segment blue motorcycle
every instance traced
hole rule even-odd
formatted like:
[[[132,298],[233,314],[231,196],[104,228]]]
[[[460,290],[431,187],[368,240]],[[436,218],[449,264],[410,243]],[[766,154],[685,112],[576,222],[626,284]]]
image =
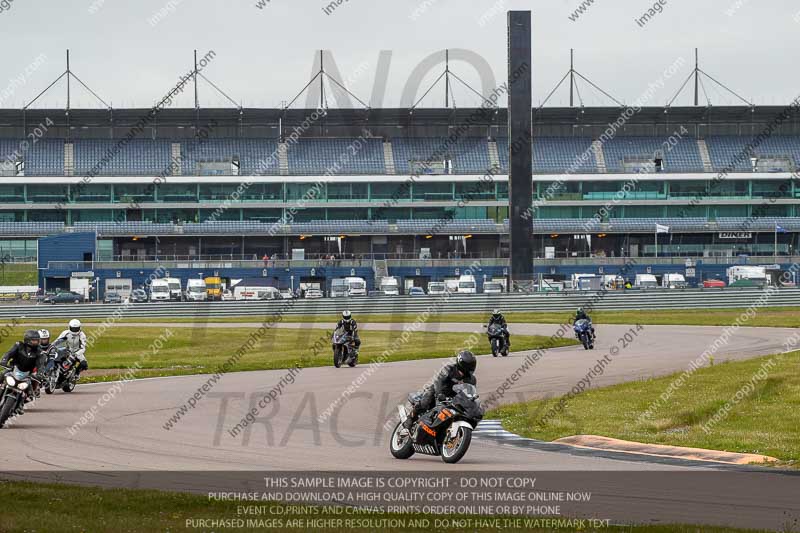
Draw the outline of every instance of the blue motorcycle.
[[[579,319],[574,324],[574,330],[577,338],[579,339],[586,350],[594,349],[594,337],[592,331],[592,323],[586,319]]]

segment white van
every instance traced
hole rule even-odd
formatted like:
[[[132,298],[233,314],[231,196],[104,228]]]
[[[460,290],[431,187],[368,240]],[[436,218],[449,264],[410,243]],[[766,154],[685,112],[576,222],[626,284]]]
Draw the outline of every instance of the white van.
[[[393,277],[382,277],[380,281],[380,289],[384,295],[391,296],[395,296],[399,295],[399,287],[397,279]]]
[[[501,282],[493,281],[486,281],[483,286],[483,292],[486,294],[500,294],[504,292],[504,287]]]
[[[170,288],[168,282],[164,279],[153,279],[150,285],[150,301],[170,301]]]
[[[634,287],[642,289],[651,289],[658,288],[658,284],[655,276],[651,274],[637,274],[635,278]]]
[[[447,291],[446,284],[443,282],[429,282],[427,287],[429,295],[438,295],[445,294]]]
[[[181,280],[178,278],[164,278],[168,285],[171,300],[181,301],[182,297],[182,293]]]
[[[662,287],[672,289],[678,289],[687,288],[688,286],[684,276],[679,273],[665,273],[662,279]]]
[[[458,293],[469,294],[474,294],[477,292],[475,278],[471,275],[463,275],[459,277],[458,284]]]
[[[367,296],[366,282],[363,278],[357,277],[345,277],[348,287],[348,295],[352,297],[355,296]]]
[[[345,278],[336,278],[331,280],[331,285],[330,296],[335,298],[336,297],[345,297],[349,296],[349,284]]]
[[[208,297],[207,292],[207,287],[205,281],[202,279],[189,279],[186,284],[185,299],[188,301],[206,301]]]

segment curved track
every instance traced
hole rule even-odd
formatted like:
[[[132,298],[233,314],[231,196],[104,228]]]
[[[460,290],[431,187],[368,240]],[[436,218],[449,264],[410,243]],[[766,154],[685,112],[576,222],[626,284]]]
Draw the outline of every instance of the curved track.
[[[60,393],[44,398],[11,428],[0,432],[0,457],[14,458],[13,465],[4,459],[4,470],[26,471],[28,476],[45,478],[55,470],[95,472],[87,478],[104,485],[119,485],[115,472],[140,470],[189,471],[329,470],[600,471],[682,470],[687,466],[538,449],[509,446],[478,434],[466,458],[456,466],[445,465],[440,459],[417,456],[408,461],[393,460],[387,451],[386,423],[406,394],[430,380],[445,360],[426,360],[386,364],[369,371],[369,367],[304,369],[284,389],[280,398],[259,412],[260,420],[234,437],[228,432],[262,396],[270,391],[287,374],[286,370],[226,374],[169,431],[163,425],[209,379],[208,375],[150,379],[124,383],[120,393],[97,411],[96,418],[71,433],[68,428],[101,399],[112,384],[80,385],[71,396]],[[800,516],[798,476],[762,471],[742,474],[757,477],[775,489],[774,495],[743,484],[721,494],[691,483],[678,498],[673,490],[648,485],[648,512],[640,511],[638,519],[649,520],[653,508],[659,509],[658,518],[661,522],[710,523],[776,527],[787,518],[775,508],[789,509],[794,517]],[[721,335],[722,327],[645,326],[635,341],[616,355],[603,374],[592,381],[594,387],[682,370]],[[602,326],[596,351],[586,351],[579,347],[552,349],[512,386],[504,402],[565,393],[575,386],[630,326]],[[742,327],[717,356],[717,360],[744,358],[783,351],[783,342],[794,330]],[[526,352],[504,358],[480,357],[478,371],[479,388],[485,397],[520,367]],[[606,499],[604,510],[611,518],[637,519],[635,508],[620,503],[638,498],[644,489],[633,484],[609,481],[597,489]],[[366,377],[344,407],[322,422],[318,418],[363,373]],[[515,334],[552,334],[557,325],[524,325],[511,328]],[[437,330],[476,332],[476,324],[437,324]],[[195,488],[202,474],[196,476],[172,488]],[[390,325],[375,325],[374,329],[390,329]],[[212,481],[220,489],[220,477]],[[618,510],[608,511],[614,501]]]

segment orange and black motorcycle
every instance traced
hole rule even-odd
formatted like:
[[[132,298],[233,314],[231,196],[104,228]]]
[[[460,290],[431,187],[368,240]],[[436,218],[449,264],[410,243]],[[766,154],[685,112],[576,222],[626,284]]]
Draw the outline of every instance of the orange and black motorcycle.
[[[393,431],[390,443],[390,451],[395,458],[407,459],[416,453],[441,457],[445,463],[456,463],[464,457],[470,445],[472,432],[483,417],[484,411],[480,403],[477,388],[471,384],[461,383],[452,388],[456,395],[439,403],[431,410],[421,415],[409,431],[403,424],[409,415],[406,405],[399,405],[400,421]],[[413,406],[419,402],[421,395],[416,393],[409,395],[409,401]]]

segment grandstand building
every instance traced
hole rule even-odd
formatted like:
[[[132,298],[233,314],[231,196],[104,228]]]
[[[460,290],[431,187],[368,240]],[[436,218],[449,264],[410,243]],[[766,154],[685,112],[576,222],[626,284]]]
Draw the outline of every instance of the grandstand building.
[[[97,237],[92,262],[225,259],[261,270],[263,258],[288,261],[301,248],[306,260],[335,257],[367,264],[374,260],[443,260],[494,259],[492,275],[501,276],[508,253],[508,158],[507,117],[504,109],[283,110],[279,109],[165,109],[143,128],[135,127],[149,110],[29,110],[0,110],[0,248],[13,256],[33,256],[40,236],[89,232]],[[787,262],[796,254],[800,229],[800,188],[797,171],[800,160],[800,122],[790,107],[716,107],[644,108],[619,124],[624,108],[543,108],[534,110],[532,219],[537,272],[558,277],[581,265],[616,264],[612,259],[634,257],[651,266],[680,264],[686,259],[722,266],[745,254],[755,261]]]

